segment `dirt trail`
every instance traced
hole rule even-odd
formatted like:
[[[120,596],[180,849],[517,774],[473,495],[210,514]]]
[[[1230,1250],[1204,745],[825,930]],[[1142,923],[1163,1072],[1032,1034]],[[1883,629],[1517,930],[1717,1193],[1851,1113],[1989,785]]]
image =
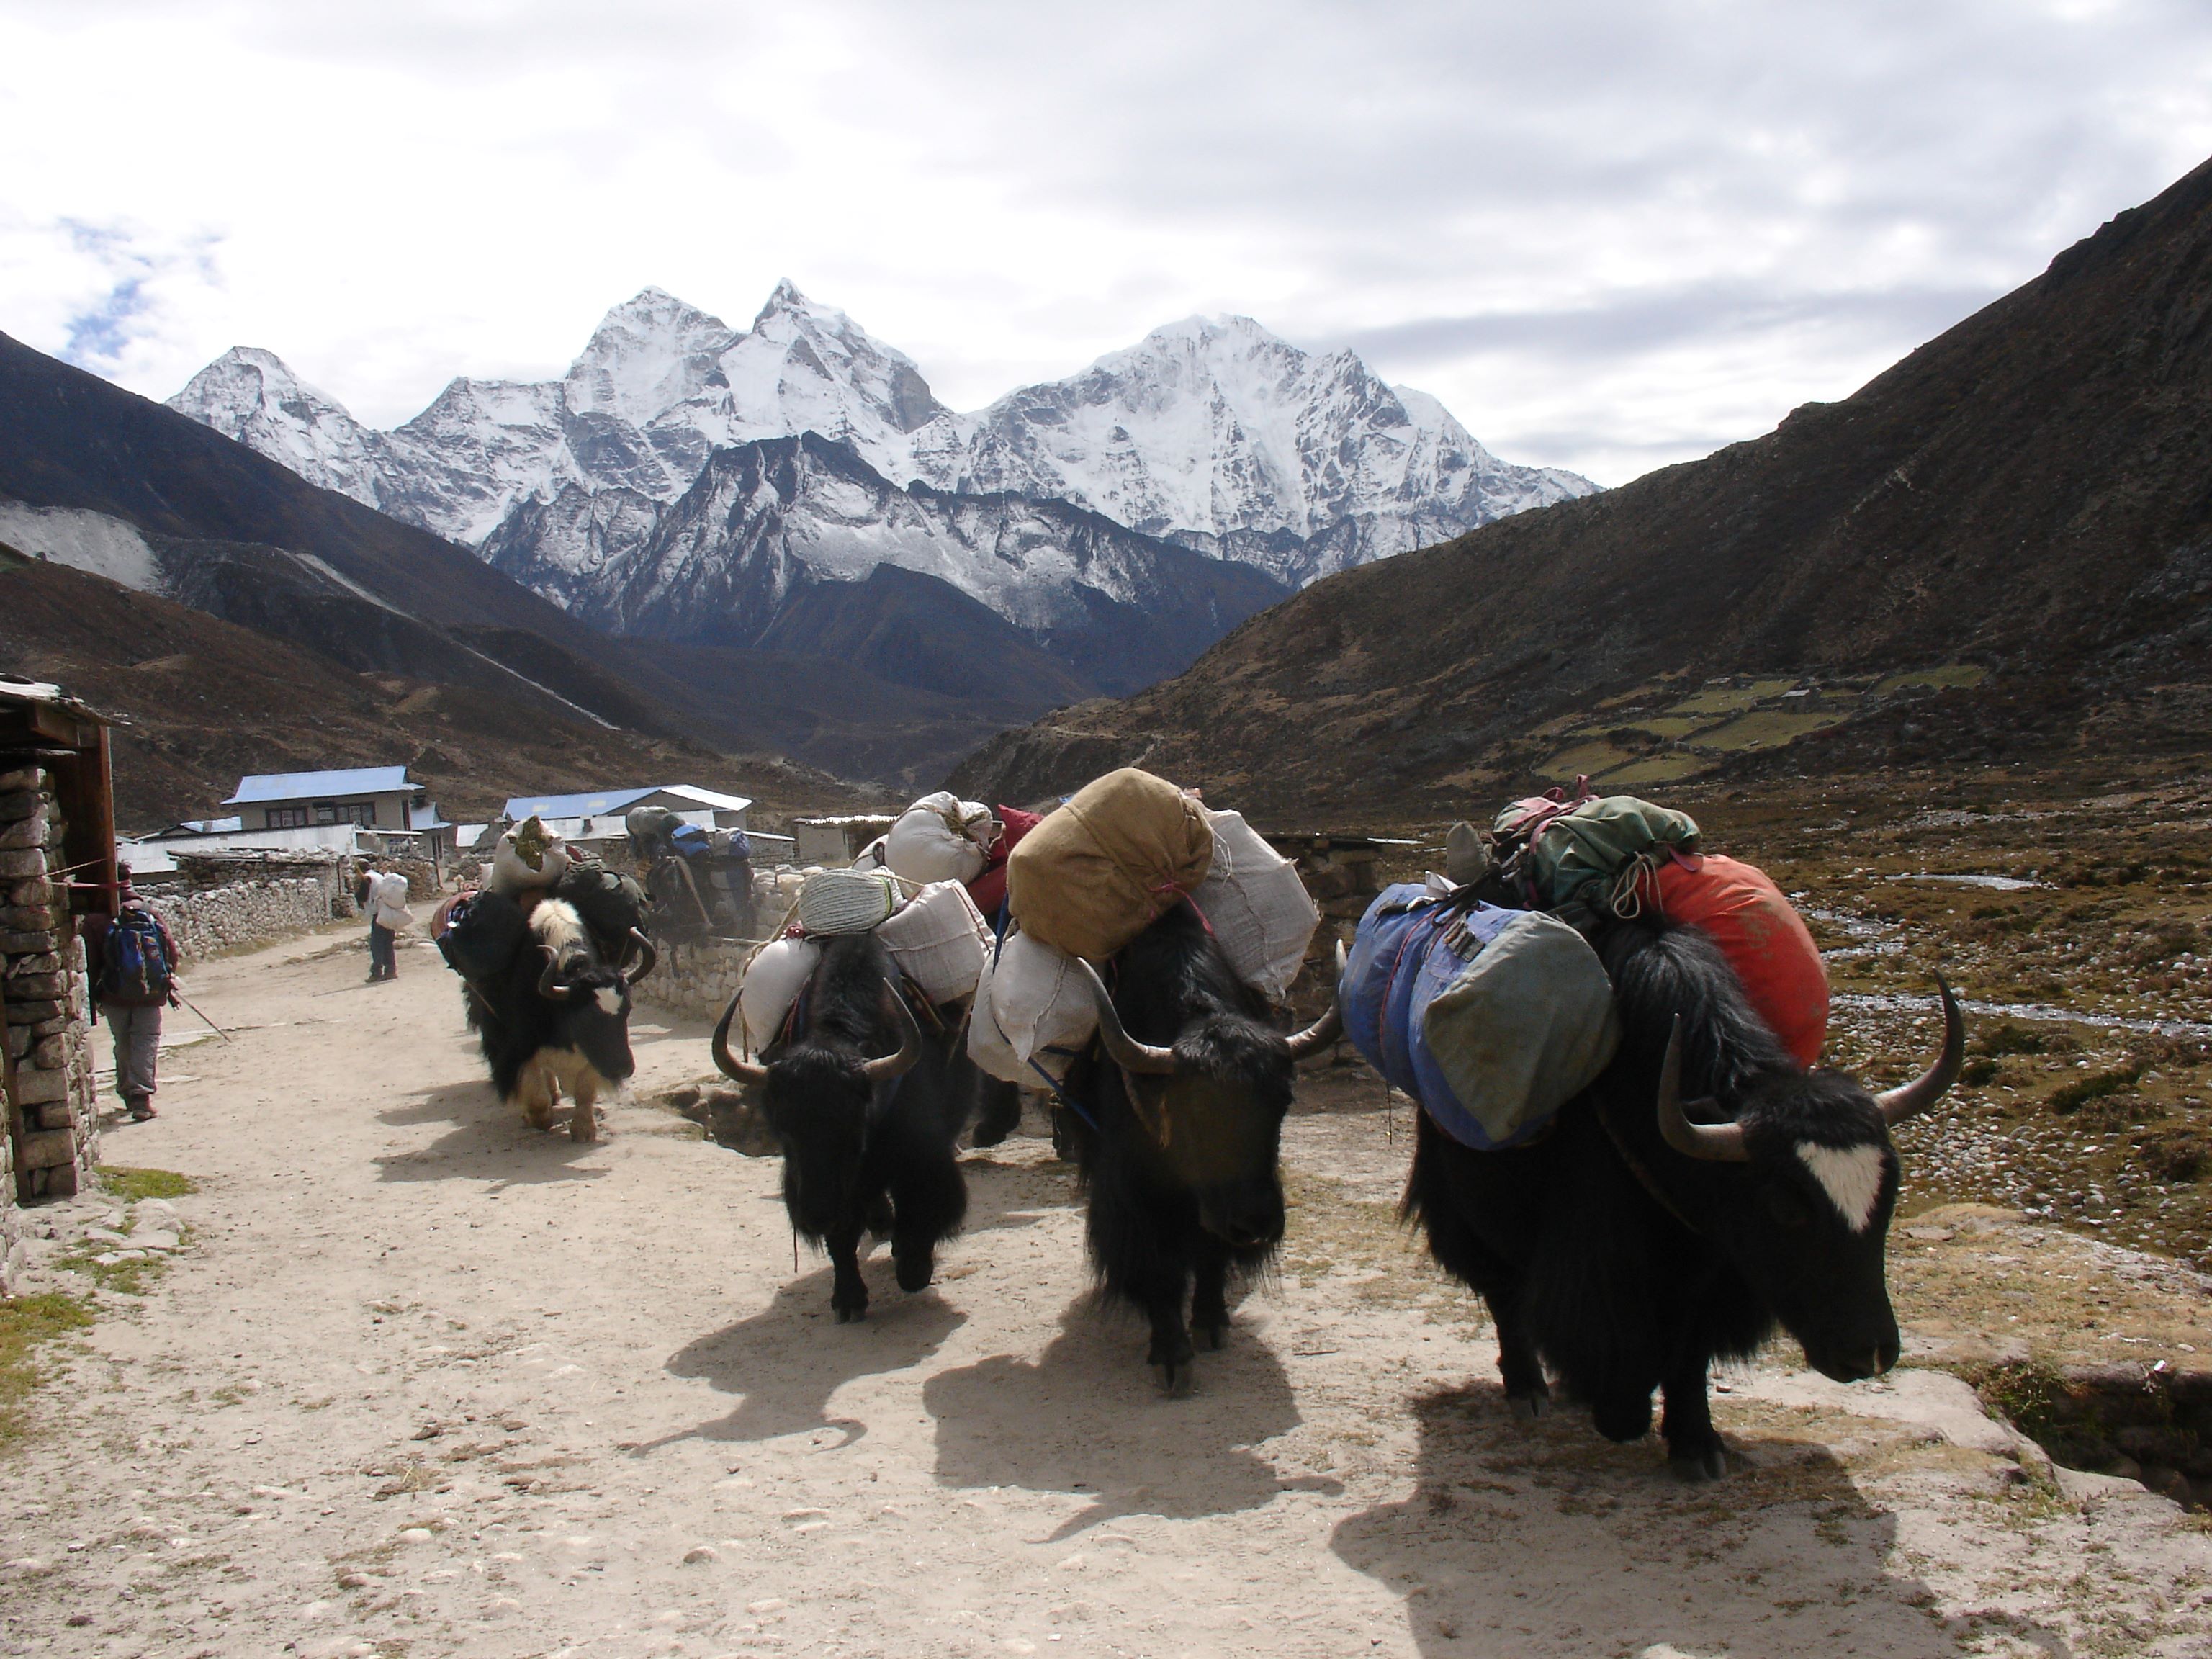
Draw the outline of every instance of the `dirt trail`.
[[[172,1050],[160,1120],[111,1134],[108,1161],[191,1173],[185,1248],[143,1304],[109,1296],[55,1419],[0,1472],[0,1643],[36,1654],[1142,1655],[1737,1656],[2212,1652],[2212,1540],[2139,1486],[2069,1476],[2064,1490],[1951,1378],[1922,1371],[1852,1390],[1777,1370],[1736,1376],[1717,1405],[1744,1468],[1715,1489],[1673,1484],[1654,1445],[1608,1447],[1571,1413],[1520,1430],[1502,1409],[1491,1346],[1461,1293],[1423,1273],[1388,1220],[1401,1157],[1379,1111],[1296,1117],[1292,1228],[1279,1280],[1252,1297],[1189,1401],[1159,1399],[1141,1365],[1139,1328],[1090,1305],[1069,1183],[1034,1139],[969,1158],[973,1218],[933,1291],[902,1297],[878,1254],[867,1322],[834,1325],[823,1264],[793,1261],[774,1162],[727,1152],[658,1106],[618,1104],[599,1146],[533,1133],[493,1100],[460,1026],[453,982],[426,949],[406,951],[396,984],[361,987],[365,957],[317,939],[209,965],[190,977],[193,997],[239,1039]],[[704,1031],[640,1023],[637,1100],[701,1073]]]

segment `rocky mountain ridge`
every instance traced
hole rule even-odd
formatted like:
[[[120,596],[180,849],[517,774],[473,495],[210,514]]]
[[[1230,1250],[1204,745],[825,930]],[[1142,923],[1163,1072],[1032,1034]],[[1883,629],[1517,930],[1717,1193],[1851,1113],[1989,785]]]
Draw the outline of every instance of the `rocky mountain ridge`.
[[[1384,384],[1353,353],[1307,354],[1241,317],[1174,324],[1066,380],[1020,389],[974,415],[954,414],[936,399],[913,361],[782,282],[746,331],[652,288],[611,310],[562,379],[534,384],[457,379],[422,413],[387,433],[366,427],[264,350],[237,348],[204,369],[169,404],[321,484],[500,560],[556,602],[607,617],[651,610],[665,595],[625,586],[629,574],[659,566],[646,548],[717,451],[811,433],[848,448],[878,479],[864,488],[879,503],[917,483],[945,495],[1027,498],[1031,524],[1048,523],[1060,503],[1088,510],[1137,535],[1261,569],[1288,585],[1442,538],[1492,518],[1594,489],[1576,475],[1498,462],[1433,398]],[[853,556],[868,534],[1017,623],[1064,605],[1064,583],[1052,572],[1035,591],[959,534],[922,533],[908,512],[864,522],[834,493],[798,508],[800,516],[843,526],[838,568],[816,567],[823,580],[851,580],[873,565]],[[693,565],[709,586],[739,587],[710,558]],[[768,615],[725,618],[739,631],[770,625]],[[724,556],[741,563],[752,543],[740,534]]]

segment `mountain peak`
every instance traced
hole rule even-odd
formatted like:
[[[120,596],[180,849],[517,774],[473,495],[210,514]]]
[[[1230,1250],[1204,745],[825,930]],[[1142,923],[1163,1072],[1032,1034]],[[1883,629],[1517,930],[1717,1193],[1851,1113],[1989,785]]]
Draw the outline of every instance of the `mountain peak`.
[[[258,347],[234,346],[204,367],[166,405],[282,463],[312,483],[344,494],[372,506],[378,505],[379,435],[361,425],[337,401],[301,380],[275,352]]]
[[[566,375],[568,407],[575,413],[606,413],[641,427],[672,406],[698,394],[711,373],[714,359],[739,337],[722,320],[656,287],[648,286],[608,312]]]

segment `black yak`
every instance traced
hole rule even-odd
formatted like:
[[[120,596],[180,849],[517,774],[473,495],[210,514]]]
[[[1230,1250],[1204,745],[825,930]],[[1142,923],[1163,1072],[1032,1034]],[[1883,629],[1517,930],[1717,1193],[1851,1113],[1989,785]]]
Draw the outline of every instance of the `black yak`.
[[[471,897],[467,921],[472,938],[500,967],[465,981],[467,1021],[476,1032],[501,1098],[520,1105],[533,1127],[549,1128],[563,1093],[570,1097],[569,1129],[572,1140],[590,1141],[597,1139],[596,1101],[631,1076],[635,1069],[627,1027],[631,1006],[629,985],[651,972],[658,957],[642,933],[632,932],[623,959],[611,965],[574,904],[556,898],[541,898],[526,917],[512,899],[488,892]]]
[[[954,1146],[976,1098],[979,1079],[956,1021],[925,1035],[898,986],[900,977],[885,948],[870,933],[830,939],[795,1009],[790,1033],[766,1048],[760,1063],[737,1059],[727,1046],[735,1000],[713,1034],[713,1057],[725,1076],[762,1087],[763,1112],[784,1152],[783,1195],[792,1225],[801,1237],[826,1249],[833,1264],[832,1307],[840,1323],[863,1319],[870,1298],[858,1264],[861,1234],[889,1235],[900,1289],[917,1292],[933,1282],[935,1247],[958,1230],[968,1200]]]
[[[1697,929],[1615,922],[1595,941],[1613,981],[1624,1036],[1617,1057],[1591,1086],[1566,1103],[1546,1138],[1513,1151],[1472,1151],[1449,1138],[1423,1113],[1403,1212],[1423,1224],[1433,1257],[1483,1295],[1498,1328],[1504,1391],[1518,1413],[1535,1415],[1547,1399],[1545,1364],[1590,1411],[1599,1432],[1621,1442],[1648,1431],[1655,1389],[1664,1399],[1661,1429],[1674,1472],[1692,1480],[1721,1477],[1728,1465],[1708,1409],[1707,1372],[1713,1358],[1748,1358],[1778,1324],[1802,1344],[1809,1364],[1839,1382],[1879,1376],[1896,1364],[1900,1346],[1884,1277],[1884,1243],[1899,1182],[1891,1127],[1935,1104],[1955,1079],[1963,1053],[1963,1019],[1948,985],[1942,986],[1946,1028],[1941,1056],[1918,1080],[1877,1096],[1840,1072],[1802,1069],[1757,1016],[1721,950]]]
[[[1312,1027],[1287,1036],[1270,1023],[1266,999],[1240,980],[1194,909],[1178,905],[1155,921],[1114,959],[1117,983],[1111,993],[1086,963],[1100,1018],[1099,1042],[1072,1065],[1062,1091],[1063,1121],[1088,1195],[1087,1239],[1094,1267],[1107,1293],[1141,1308],[1152,1326],[1147,1360],[1170,1394],[1187,1393],[1194,1379],[1194,1328],[1211,1349],[1221,1347],[1229,1325],[1229,1282],[1265,1267],[1283,1237],[1285,1213],[1278,1164],[1280,1128],[1291,1101],[1294,1063],[1333,1042],[1340,1023],[1334,1007]]]

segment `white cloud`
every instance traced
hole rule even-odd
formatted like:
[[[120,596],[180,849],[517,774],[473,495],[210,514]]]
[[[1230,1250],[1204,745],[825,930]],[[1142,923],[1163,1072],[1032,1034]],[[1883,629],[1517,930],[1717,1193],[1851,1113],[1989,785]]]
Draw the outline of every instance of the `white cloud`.
[[[1434,392],[1507,458],[1575,466],[1607,482],[1759,432],[1805,398],[1837,397],[2212,151],[2212,15],[2172,0],[1869,0],[1774,7],[1739,0],[1564,0],[1553,6],[1131,2],[1111,8],[845,0],[809,8],[692,0],[299,5],[295,0],[0,0],[0,327],[160,397],[229,344],[264,344],[371,422],[404,419],[455,373],[544,375],[561,368],[606,307],[653,282],[742,324],[783,274],[915,356],[946,402],[973,407],[1024,380],[1059,375],[1177,315],[1239,310],[1307,344],[1353,343],[1390,377]]]

